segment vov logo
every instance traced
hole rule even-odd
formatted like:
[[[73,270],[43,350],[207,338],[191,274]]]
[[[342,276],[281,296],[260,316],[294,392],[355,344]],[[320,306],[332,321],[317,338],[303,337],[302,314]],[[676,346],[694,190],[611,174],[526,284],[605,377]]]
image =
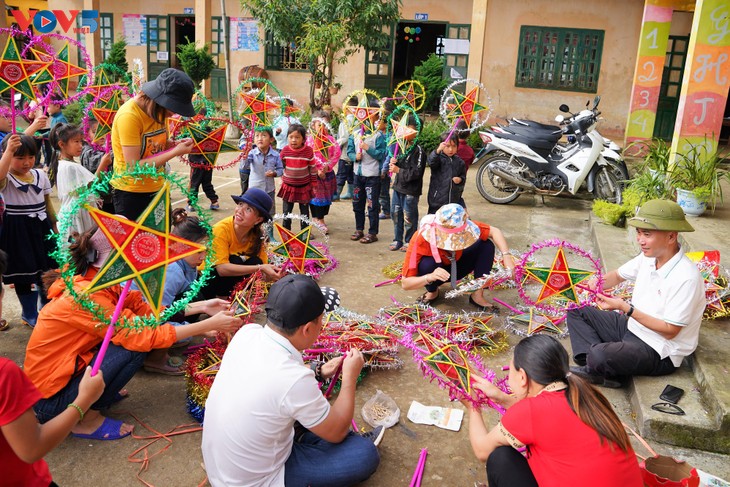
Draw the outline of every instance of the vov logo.
[[[70,10],[66,11],[62,10],[29,10],[27,17],[21,10],[11,10],[12,14],[22,31],[27,30],[31,23],[38,32],[46,34],[53,32],[60,24],[60,29],[64,32],[82,33],[86,34],[95,32],[98,28],[99,10]],[[74,27],[77,18],[80,13],[81,19],[81,27]]]

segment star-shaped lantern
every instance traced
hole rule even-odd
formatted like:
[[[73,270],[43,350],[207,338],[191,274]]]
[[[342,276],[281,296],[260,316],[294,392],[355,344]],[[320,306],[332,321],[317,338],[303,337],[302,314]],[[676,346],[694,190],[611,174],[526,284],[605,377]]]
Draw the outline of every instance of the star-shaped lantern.
[[[277,110],[281,110],[281,104],[274,101],[268,96],[268,85],[264,85],[261,89],[256,89],[239,93],[243,100],[243,105],[241,113],[241,117],[251,122],[254,127],[271,127],[273,124],[273,118],[272,114]]]
[[[100,97],[105,100],[115,91],[109,88],[121,86],[121,83],[114,81],[114,76],[102,67],[95,71],[95,75],[93,83],[87,87],[87,92],[94,97]]]
[[[361,94],[359,98],[357,106],[346,106],[346,114],[352,114],[355,119],[355,122],[352,128],[360,131],[362,135],[366,136],[374,133],[377,129],[378,122],[380,111],[380,107],[370,107],[367,94]]]
[[[111,133],[112,124],[115,116],[122,103],[122,90],[111,90],[114,92],[108,94],[108,100],[104,101],[101,96],[97,105],[91,108],[91,112],[98,123],[92,142],[97,143],[101,141],[104,137]]]
[[[423,363],[431,369],[440,379],[448,382],[469,396],[471,395],[471,376],[472,372],[464,351],[455,344],[442,341],[424,330],[419,329],[418,332],[422,341],[429,353],[422,358]]]
[[[476,114],[489,109],[487,106],[483,105],[478,102],[479,94],[479,87],[473,87],[466,96],[454,89],[450,89],[454,102],[449,107],[449,111],[445,117],[453,124],[460,119],[464,121],[468,127],[470,126]]]
[[[416,111],[421,109],[425,101],[425,88],[418,80],[406,80],[397,85],[394,91],[393,98],[397,104],[405,103],[407,104]]]
[[[29,77],[47,68],[50,62],[23,59],[20,55],[15,39],[12,35],[8,35],[4,50],[0,59],[0,93],[3,93],[9,89],[13,89],[29,99],[36,99]]]
[[[537,311],[534,307],[530,307],[527,312],[510,316],[509,320],[528,326],[527,335],[528,336],[544,331],[551,332],[557,334],[563,334],[562,330],[557,325],[564,320],[564,317],[551,316],[547,314]]]
[[[409,110],[405,110],[399,120],[392,118],[390,119],[391,127],[390,136],[387,143],[389,146],[397,144],[396,148],[393,152],[395,158],[398,153],[403,154],[407,154],[407,147],[410,141],[418,135],[418,131],[408,125],[408,119],[411,114]]]
[[[199,154],[203,156],[209,165],[214,166],[220,153],[229,152],[240,152],[239,148],[225,141],[225,134],[229,124],[224,124],[217,128],[210,130],[207,128],[205,123],[189,123],[186,128],[187,128],[193,141],[194,147],[189,154]]]
[[[539,303],[553,297],[557,297],[561,296],[570,301],[578,303],[578,293],[576,289],[576,285],[594,275],[594,272],[584,270],[569,268],[564,252],[563,245],[559,246],[551,268],[527,266],[525,268],[527,278],[531,278],[537,281],[543,285],[536,302]]]
[[[330,160],[330,149],[336,145],[337,143],[333,136],[329,132],[325,124],[320,122],[313,134],[311,141],[312,147],[315,157],[320,164],[328,164]]]
[[[107,213],[89,205],[84,206],[111,243],[113,250],[92,281],[86,291],[90,293],[133,278],[146,299],[156,318],[159,318],[167,268],[170,263],[205,250],[205,246],[192,242],[170,234],[170,183],[166,183],[136,222],[123,217]]]
[[[251,315],[251,310],[245,296],[247,291],[244,289],[235,294],[231,302],[230,311],[233,311],[233,316],[237,318],[242,318]]]
[[[304,268],[307,261],[315,261],[326,262],[329,260],[310,242],[311,236],[311,226],[308,226],[296,234],[274,222],[274,227],[278,233],[279,237],[281,243],[272,250],[273,253],[284,256],[289,260],[299,273],[304,273]]]
[[[65,98],[69,98],[69,80],[74,77],[89,76],[89,71],[77,65],[73,64],[69,61],[69,44],[67,41],[60,50],[56,53],[55,57],[33,48],[30,49],[36,56],[39,60],[48,64],[47,68],[38,74],[36,78],[32,83],[36,85],[54,81]]]

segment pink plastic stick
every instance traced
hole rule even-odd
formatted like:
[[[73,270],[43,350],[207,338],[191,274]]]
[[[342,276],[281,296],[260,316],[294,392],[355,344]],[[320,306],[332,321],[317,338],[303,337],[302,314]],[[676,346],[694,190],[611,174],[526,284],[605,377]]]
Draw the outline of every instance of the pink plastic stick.
[[[387,285],[393,284],[400,281],[402,278],[402,276],[398,276],[397,278],[392,279],[381,282],[374,285],[374,287],[381,287]]]
[[[521,313],[521,311],[519,309],[515,308],[508,304],[496,298],[492,298],[493,301],[499,304],[504,306],[515,313]]]
[[[428,449],[424,449],[423,452],[423,458],[418,476],[415,486],[416,487],[420,487],[421,485],[423,474],[425,469],[425,465],[428,453]]]
[[[11,117],[11,134],[15,134],[16,130],[16,123],[15,100],[15,92],[14,88],[10,88],[10,95]]]
[[[353,418],[351,422],[353,429],[353,430],[355,433],[359,433],[359,430],[356,422],[354,418]]]
[[[124,307],[124,302],[132,284],[132,280],[131,279],[126,282],[125,287],[124,287],[117,303],[100,349],[95,361],[92,367],[91,376],[95,376],[97,373],[100,367],[109,344],[114,333],[114,327]]]
[[[413,487],[420,486],[420,484],[426,459],[427,449],[423,448],[421,451],[416,469],[415,470],[409,487]]]
[[[597,291],[585,286],[578,284],[574,284],[574,286],[578,288],[591,293],[595,295],[599,294],[603,294]]]
[[[340,375],[342,369],[342,365],[339,366],[335,374],[332,378],[328,388],[324,395],[326,397],[324,398],[329,398]]]

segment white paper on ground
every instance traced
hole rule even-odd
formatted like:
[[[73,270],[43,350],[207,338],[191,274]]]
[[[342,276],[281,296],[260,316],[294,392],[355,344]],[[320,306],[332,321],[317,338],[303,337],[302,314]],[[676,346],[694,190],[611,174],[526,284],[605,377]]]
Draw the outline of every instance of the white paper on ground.
[[[419,424],[435,425],[440,428],[455,431],[459,430],[464,415],[464,411],[459,409],[447,408],[432,406],[426,406],[421,404],[416,401],[412,401],[411,405],[407,414],[408,419],[412,422]]]

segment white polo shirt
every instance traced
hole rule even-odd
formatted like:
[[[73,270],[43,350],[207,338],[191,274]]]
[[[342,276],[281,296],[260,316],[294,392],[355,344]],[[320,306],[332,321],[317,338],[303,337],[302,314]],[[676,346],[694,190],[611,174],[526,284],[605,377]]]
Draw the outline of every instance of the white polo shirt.
[[[680,366],[684,357],[690,355],[697,347],[700,327],[706,303],[703,278],[695,265],[685,254],[681,248],[660,270],[656,270],[656,259],[639,255],[619,268],[618,272],[621,277],[635,282],[631,301],[635,308],[670,324],[682,327],[681,331],[671,340],[642,325],[633,318],[629,318],[628,329],[657,352],[662,359],[669,357],[676,368]]]
[[[330,410],[330,405],[319,390],[312,370],[304,364],[301,354],[285,338],[269,328],[250,323],[236,334],[227,349],[206,403],[202,442],[202,450],[208,477],[212,486],[284,486],[284,465],[292,450],[294,421],[298,421],[306,428],[315,427],[326,418]]]

